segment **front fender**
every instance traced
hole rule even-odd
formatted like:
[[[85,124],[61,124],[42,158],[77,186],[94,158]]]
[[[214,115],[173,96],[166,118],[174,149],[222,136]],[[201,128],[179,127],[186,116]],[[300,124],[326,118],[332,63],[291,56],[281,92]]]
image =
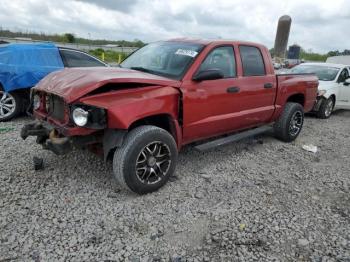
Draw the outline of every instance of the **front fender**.
[[[321,96],[320,97],[327,99],[332,96],[336,96],[336,93],[335,93],[333,88],[325,91],[327,92]]]
[[[109,92],[87,97],[79,100],[83,103],[107,109],[107,114],[108,128],[113,129],[128,129],[133,122],[146,117],[159,114],[165,114],[169,115],[173,118],[178,119],[180,93],[176,88],[168,86],[167,87],[153,86],[152,87],[136,88]]]

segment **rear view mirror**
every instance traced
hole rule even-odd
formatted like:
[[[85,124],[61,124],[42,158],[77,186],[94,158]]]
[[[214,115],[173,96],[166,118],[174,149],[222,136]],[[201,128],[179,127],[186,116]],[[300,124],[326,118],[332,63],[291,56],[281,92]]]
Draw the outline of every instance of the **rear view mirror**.
[[[344,84],[345,86],[349,86],[350,84],[350,78],[349,78],[345,80]]]
[[[193,78],[194,81],[198,81],[211,80],[220,79],[224,78],[224,76],[223,72],[219,69],[209,69],[201,71],[200,71],[195,74]]]

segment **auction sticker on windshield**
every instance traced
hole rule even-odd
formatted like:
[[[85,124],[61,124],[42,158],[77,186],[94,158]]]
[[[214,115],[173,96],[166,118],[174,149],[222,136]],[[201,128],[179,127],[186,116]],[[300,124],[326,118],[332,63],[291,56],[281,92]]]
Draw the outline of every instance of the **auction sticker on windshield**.
[[[194,57],[198,54],[198,52],[191,50],[181,49],[179,49],[174,53],[178,55],[183,55],[187,56]]]

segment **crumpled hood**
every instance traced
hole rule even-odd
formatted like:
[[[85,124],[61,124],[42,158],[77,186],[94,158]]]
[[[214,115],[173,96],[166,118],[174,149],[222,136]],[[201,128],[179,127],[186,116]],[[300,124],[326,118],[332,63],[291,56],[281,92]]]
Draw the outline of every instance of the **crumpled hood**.
[[[122,68],[102,67],[95,67],[93,68],[75,68],[65,69],[50,74],[38,83],[35,87],[35,89],[55,94],[64,98],[64,100],[68,103],[72,102],[93,91],[104,85],[111,83],[134,83],[147,84],[161,86],[172,86],[176,87],[180,85],[180,82],[178,81],[163,77],[134,70]]]

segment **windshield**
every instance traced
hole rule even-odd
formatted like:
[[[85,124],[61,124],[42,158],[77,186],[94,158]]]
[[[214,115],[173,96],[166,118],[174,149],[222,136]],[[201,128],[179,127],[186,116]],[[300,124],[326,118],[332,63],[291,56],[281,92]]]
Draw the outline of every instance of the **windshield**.
[[[299,65],[295,67],[289,72],[294,73],[312,73],[316,74],[320,81],[333,81],[336,77],[339,71],[339,68],[333,67],[324,66],[312,65]]]
[[[167,41],[163,42],[158,42],[149,44],[132,54],[122,62],[120,66],[124,68],[128,68],[154,74],[168,77],[174,79],[181,79],[195,58],[203,48],[203,45],[191,43],[177,42],[170,42]]]

